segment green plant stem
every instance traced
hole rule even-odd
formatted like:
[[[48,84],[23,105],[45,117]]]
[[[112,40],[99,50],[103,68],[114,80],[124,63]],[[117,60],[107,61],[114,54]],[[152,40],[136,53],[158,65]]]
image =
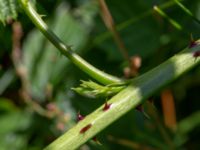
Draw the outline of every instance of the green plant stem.
[[[200,20],[195,17],[191,11],[182,4],[180,0],[174,0],[177,5],[188,15],[194,19],[198,24],[200,24]]]
[[[153,9],[159,14],[163,17],[167,19],[165,20],[168,20],[169,23],[177,29],[180,30],[182,30],[182,26],[180,24],[170,17],[163,11],[162,12],[162,8],[161,10],[158,6],[154,6]]]
[[[67,132],[49,145],[45,150],[69,150],[76,149],[88,140],[95,136],[99,132],[101,131],[113,122],[129,111],[134,108],[141,103],[143,103],[145,100],[163,87],[179,77],[192,68],[200,63],[200,58],[194,58],[194,52],[200,50],[200,39],[197,43],[197,45],[192,48],[186,48],[181,52],[172,57],[165,62],[148,72],[134,79],[130,85],[126,88],[110,99],[107,103],[112,105],[109,110],[103,112],[104,105],[101,106],[83,120],[81,121]],[[81,129],[90,124],[93,125],[84,133],[80,133]]]
[[[20,0],[21,3],[24,10],[29,17],[35,25],[46,37],[60,52],[68,58],[78,67],[87,74],[101,83],[106,85],[109,84],[115,83],[122,82],[121,80],[96,68],[87,62],[74,52],[71,49],[71,47],[64,44],[48,27],[41,18],[39,14],[35,11],[31,4],[28,0]]]

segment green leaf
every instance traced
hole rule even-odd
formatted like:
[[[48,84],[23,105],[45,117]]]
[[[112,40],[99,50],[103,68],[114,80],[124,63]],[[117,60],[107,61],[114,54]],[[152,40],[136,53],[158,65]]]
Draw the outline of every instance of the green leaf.
[[[12,110],[9,112],[1,114],[0,117],[1,122],[0,125],[0,146],[1,144],[0,150],[9,149],[12,147],[12,149],[18,150],[25,149],[26,146],[28,142],[27,134],[24,134],[24,131],[28,131],[27,130],[31,123],[31,113],[29,113],[26,111],[20,111],[15,109],[14,111]]]
[[[11,69],[7,70],[1,77],[0,75],[0,94],[2,94],[10,84],[11,84],[15,77],[14,71]]]
[[[18,4],[17,0],[0,0],[0,20],[4,25],[5,23],[8,19],[15,19],[17,18],[17,14]]]
[[[7,113],[4,115],[0,115],[1,124],[0,125],[0,134],[1,134],[13,131],[22,130],[26,128],[27,128],[27,127],[30,122],[29,118],[29,114],[24,115],[23,112],[18,111],[14,111],[16,112]]]
[[[6,98],[0,97],[0,112],[16,111],[17,111],[17,107],[13,104],[11,100]]]
[[[188,117],[183,119],[184,120],[181,120],[179,124],[179,128],[178,128],[180,133],[185,134],[187,134],[196,128],[200,126],[200,118],[199,120],[200,115],[200,111],[198,111],[194,113]]]

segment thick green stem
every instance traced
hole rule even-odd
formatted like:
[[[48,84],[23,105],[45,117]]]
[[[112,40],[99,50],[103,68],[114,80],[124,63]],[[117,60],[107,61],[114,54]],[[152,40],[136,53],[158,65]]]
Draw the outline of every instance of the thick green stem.
[[[196,58],[194,54],[195,52],[200,50],[200,40],[196,45],[191,48],[185,48],[181,53],[177,54],[166,61],[157,67],[146,73],[134,79],[130,85],[115,96],[111,98],[107,103],[112,105],[107,111],[103,111],[104,105],[100,106],[99,108],[89,115],[83,120],[78,123],[71,129],[63,135],[49,145],[45,150],[71,150],[77,148],[90,139],[120,117],[138,105],[143,102],[154,93],[159,90],[164,86],[168,84],[175,79],[181,76],[181,75],[200,63],[200,58]],[[91,127],[83,133],[79,132],[86,127]]]
[[[33,8],[31,4],[28,0],[20,0],[24,10],[29,17],[36,26],[46,37],[61,53],[67,57],[78,67],[83,71],[101,83],[106,85],[109,84],[121,82],[121,80],[96,68],[87,62],[74,52],[72,51],[70,46],[65,45],[55,34],[51,31],[38,14]]]

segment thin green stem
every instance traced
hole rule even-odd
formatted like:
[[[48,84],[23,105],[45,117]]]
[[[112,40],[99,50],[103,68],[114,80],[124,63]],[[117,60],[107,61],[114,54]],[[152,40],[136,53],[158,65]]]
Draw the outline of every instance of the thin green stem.
[[[24,10],[29,17],[35,25],[46,37],[60,52],[68,58],[78,67],[87,74],[101,83],[106,85],[109,84],[115,83],[122,82],[121,80],[96,68],[83,59],[81,57],[71,50],[71,47],[64,44],[48,27],[41,18],[39,14],[35,11],[31,4],[28,0],[20,0],[21,3]]]
[[[80,122],[67,132],[49,145],[45,150],[71,150],[76,149],[84,143],[93,137],[99,132],[101,131],[113,122],[129,111],[145,101],[149,97],[159,90],[164,86],[165,86],[182,75],[189,70],[200,63],[200,58],[195,58],[194,55],[195,52],[200,50],[200,41],[196,41],[196,45],[191,48],[187,47],[181,52],[172,57],[157,67],[146,73],[134,79],[130,85],[126,88],[110,99],[106,104],[112,104],[108,110],[104,111],[104,105],[101,106],[83,120],[80,121]],[[87,131],[83,132],[82,131],[87,127]]]
[[[198,24],[200,24],[200,20],[195,17],[192,12],[181,3],[182,2],[178,0],[174,0],[177,5],[188,15],[194,19]]]
[[[184,135],[186,135],[191,132],[194,128],[196,128],[200,126],[200,118],[199,120],[200,116],[200,111],[196,111],[198,112],[195,112],[189,116],[180,121],[180,123],[178,125],[179,129],[178,127],[178,132],[179,132]]]
[[[152,15],[153,11],[152,7],[151,9],[148,10],[142,13],[137,15],[137,17],[133,17],[117,25],[116,28],[118,32],[132,25],[138,21],[144,19],[144,18],[149,16]],[[90,48],[91,48],[95,45],[97,45],[101,43],[110,37],[111,37],[112,34],[109,32],[105,32],[101,34],[96,37],[93,41],[94,44],[89,47]],[[170,7],[175,5],[176,4],[175,1],[170,1],[166,2],[160,5],[158,5],[160,9],[164,10]],[[184,0],[179,0],[182,1]]]
[[[182,26],[180,24],[170,17],[163,11],[162,12],[162,8],[161,10],[158,6],[154,6],[153,9],[159,14],[163,17],[167,19],[165,20],[169,20],[167,21],[177,29],[180,30],[182,30]]]

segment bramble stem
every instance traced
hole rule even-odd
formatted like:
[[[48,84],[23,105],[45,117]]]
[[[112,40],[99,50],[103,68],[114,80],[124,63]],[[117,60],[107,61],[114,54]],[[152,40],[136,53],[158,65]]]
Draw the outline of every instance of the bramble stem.
[[[200,50],[200,41],[195,41],[196,45],[191,48],[187,47],[181,52],[172,57],[165,62],[155,68],[144,74],[134,79],[130,85],[126,88],[110,99],[110,100],[106,102],[112,106],[107,110],[103,112],[104,104],[94,111],[94,112],[87,116],[76,125],[49,145],[45,150],[71,150],[76,149],[84,143],[93,137],[99,132],[101,131],[116,120],[129,111],[145,101],[149,97],[159,90],[164,86],[165,86],[182,75],[189,70],[200,63],[200,58],[194,58],[194,52]],[[79,132],[84,128],[88,126],[86,125],[90,125],[90,127],[84,134]]]
[[[20,1],[25,12],[29,17],[35,25],[45,36],[61,53],[71,60],[74,64],[91,77],[95,79],[101,83],[106,85],[109,84],[123,82],[120,79],[104,72],[96,68],[83,59],[81,57],[71,50],[71,47],[66,45],[52,32],[41,18],[39,14],[35,11],[31,4],[28,0],[20,0]]]

